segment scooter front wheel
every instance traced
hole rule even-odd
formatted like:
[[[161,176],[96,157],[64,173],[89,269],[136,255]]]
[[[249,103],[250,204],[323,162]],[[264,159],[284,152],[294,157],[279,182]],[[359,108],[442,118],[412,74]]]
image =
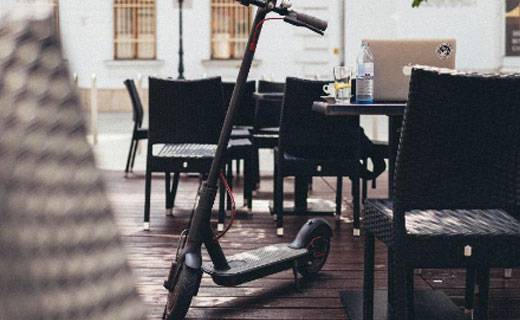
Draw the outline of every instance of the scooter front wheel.
[[[325,228],[318,228],[312,232],[311,236],[306,246],[309,251],[309,257],[307,261],[298,266],[297,270],[304,278],[308,278],[316,276],[320,271],[324,265],[328,257],[330,250],[330,235]]]
[[[202,275],[201,271],[190,268],[183,264],[180,271],[177,282],[175,283],[174,287],[168,294],[167,303],[165,307],[164,318],[166,320],[175,320],[184,319],[189,308],[193,297],[197,294],[200,284]]]

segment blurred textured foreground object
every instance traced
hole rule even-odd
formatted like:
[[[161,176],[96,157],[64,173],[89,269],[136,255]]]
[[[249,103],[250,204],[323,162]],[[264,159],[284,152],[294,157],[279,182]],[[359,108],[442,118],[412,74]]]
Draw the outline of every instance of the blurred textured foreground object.
[[[63,59],[52,19],[47,13],[33,13],[29,17],[26,8],[21,12],[13,12],[0,20],[0,320],[21,319],[144,319],[144,310],[139,299],[114,221],[101,176],[94,164],[93,154],[87,142],[85,125],[77,95],[71,83],[68,71]]]

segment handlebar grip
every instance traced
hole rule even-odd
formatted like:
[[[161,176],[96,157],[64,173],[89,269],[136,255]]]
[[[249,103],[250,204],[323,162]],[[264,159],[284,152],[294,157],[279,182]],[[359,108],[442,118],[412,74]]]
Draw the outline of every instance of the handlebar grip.
[[[295,12],[293,11],[296,16],[296,19],[304,24],[310,25],[311,26],[321,31],[325,31],[326,30],[328,26],[328,22],[312,16],[301,13]]]

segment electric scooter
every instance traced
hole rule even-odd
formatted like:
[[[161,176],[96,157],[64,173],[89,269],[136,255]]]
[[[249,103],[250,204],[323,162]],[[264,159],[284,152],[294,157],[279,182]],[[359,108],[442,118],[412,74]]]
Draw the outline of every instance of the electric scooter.
[[[243,86],[247,80],[263,24],[266,20],[279,19],[296,26],[307,28],[322,35],[327,28],[327,22],[292,10],[289,1],[267,0],[237,0],[244,6],[254,5],[258,7],[234,90],[219,139],[217,148],[207,180],[200,187],[196,209],[192,211],[188,229],[182,232],[176,256],[164,285],[169,292],[164,312],[163,319],[174,320],[183,319],[188,311],[193,296],[197,295],[203,272],[209,274],[215,283],[222,286],[234,286],[292,268],[297,283],[299,274],[305,278],[316,275],[324,265],[329,254],[332,229],[324,219],[312,219],[305,223],[291,243],[276,244],[245,252],[226,258],[210,223],[212,209],[218,188],[219,176],[222,180],[221,168],[233,125],[233,120],[237,110],[238,102]],[[202,264],[201,245],[204,244],[212,262]],[[267,18],[268,13],[277,13],[279,18]]]

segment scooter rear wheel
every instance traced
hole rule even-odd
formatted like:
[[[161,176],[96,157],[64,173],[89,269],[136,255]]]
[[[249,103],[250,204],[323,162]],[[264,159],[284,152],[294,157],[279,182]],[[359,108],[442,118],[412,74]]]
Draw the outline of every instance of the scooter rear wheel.
[[[304,263],[297,268],[299,273],[305,278],[310,278],[316,276],[320,271],[324,265],[328,257],[330,250],[330,237],[327,233],[323,228],[319,228],[313,232],[308,243],[307,242],[306,246],[309,251],[309,259]]]
[[[167,303],[165,307],[164,319],[169,320],[175,320],[184,319],[191,303],[192,299],[197,293],[200,285],[202,274],[200,270],[191,269],[185,265],[182,265],[178,279],[173,289],[168,294]]]

